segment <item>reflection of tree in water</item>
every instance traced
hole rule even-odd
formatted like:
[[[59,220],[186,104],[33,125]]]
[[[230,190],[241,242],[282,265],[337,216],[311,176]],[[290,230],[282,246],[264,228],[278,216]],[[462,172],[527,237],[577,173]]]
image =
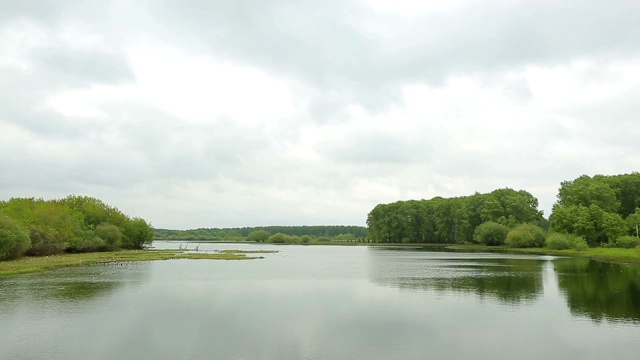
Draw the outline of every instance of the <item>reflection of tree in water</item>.
[[[598,322],[603,320],[628,322],[640,322],[640,269],[632,266],[593,261],[588,259],[576,258],[574,259],[558,259],[554,263],[560,289],[566,298],[572,314],[587,317]]]
[[[541,260],[493,258],[480,259],[476,258],[438,258],[430,259],[375,256],[370,263],[369,276],[376,283],[401,288],[432,290],[440,292],[454,292],[471,293],[483,298],[488,297],[507,304],[513,304],[537,299],[543,293],[542,266],[545,261]]]
[[[67,302],[83,302],[104,297],[126,284],[141,281],[146,277],[148,264],[140,262],[134,263],[101,264],[78,267],[73,267],[46,272],[13,276],[8,279],[3,279],[2,286],[0,290],[0,304],[4,303],[3,306],[15,305],[26,302],[43,302],[47,303],[52,301]]]
[[[543,291],[542,276],[530,274],[502,274],[504,275],[466,277],[447,280],[439,279],[435,280],[432,287],[436,290],[441,291],[462,291],[476,294],[482,298],[488,297],[497,299],[504,303],[514,304],[527,301],[532,301],[538,298]]]
[[[98,282],[80,281],[75,282],[60,282],[57,287],[51,288],[46,297],[54,298],[60,300],[78,301],[89,300],[103,296],[108,294],[123,284],[121,282],[113,281],[102,281]]]

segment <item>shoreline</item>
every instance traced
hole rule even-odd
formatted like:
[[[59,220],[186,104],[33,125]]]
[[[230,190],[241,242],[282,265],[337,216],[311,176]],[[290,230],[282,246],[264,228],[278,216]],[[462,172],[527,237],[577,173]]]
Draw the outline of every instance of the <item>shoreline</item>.
[[[64,267],[79,266],[101,263],[149,261],[179,259],[239,260],[261,259],[260,253],[271,252],[269,251],[255,251],[225,250],[214,253],[186,253],[182,250],[169,250],[145,249],[143,250],[125,250],[110,252],[63,254],[39,257],[25,257],[14,260],[0,261],[0,276],[5,276],[46,271]],[[397,247],[416,248],[421,249],[438,248],[462,252],[485,252],[559,256],[566,257],[586,257],[594,260],[626,264],[632,266],[640,266],[640,249],[602,248],[590,248],[580,251],[574,249],[556,250],[541,248],[515,248],[504,246],[492,246],[469,244],[435,244],[413,243],[340,243],[291,244],[292,245],[315,246],[348,246]],[[252,244],[261,245],[266,243],[258,243],[244,242],[234,244]],[[272,245],[285,246],[290,244],[270,244]]]
[[[212,253],[185,253],[184,250],[167,250],[145,249],[143,250],[124,250],[109,252],[101,252],[66,254],[62,254],[38,257],[24,257],[14,260],[10,260],[0,261],[0,277],[5,276],[41,272],[66,267],[79,266],[102,263],[117,263],[147,261],[182,259],[192,259],[196,260],[200,259],[219,260],[243,260],[262,259],[261,253],[236,250],[228,250]]]

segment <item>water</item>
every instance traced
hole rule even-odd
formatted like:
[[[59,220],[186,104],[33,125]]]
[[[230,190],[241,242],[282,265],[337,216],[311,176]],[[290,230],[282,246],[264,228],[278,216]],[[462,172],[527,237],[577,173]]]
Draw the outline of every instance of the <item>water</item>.
[[[476,254],[387,248],[221,244],[200,244],[200,251],[219,249],[274,249],[280,252],[264,255],[266,259],[246,261],[177,260],[75,267],[40,273],[0,278],[0,359],[411,359],[637,359],[640,346],[640,269],[580,259],[498,254]],[[180,243],[156,242],[155,247],[177,248]]]

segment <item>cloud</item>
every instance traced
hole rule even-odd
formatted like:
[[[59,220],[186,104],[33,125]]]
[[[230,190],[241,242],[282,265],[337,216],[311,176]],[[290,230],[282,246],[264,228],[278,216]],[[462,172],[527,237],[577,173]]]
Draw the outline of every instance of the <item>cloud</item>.
[[[148,218],[155,226],[171,228],[314,224],[364,224],[368,212],[378,203],[400,200],[467,195],[507,187],[528,190],[540,199],[541,208],[549,215],[560,182],[585,174],[632,172],[640,167],[636,141],[640,136],[636,122],[640,89],[640,28],[631,2],[523,2],[299,1],[164,1],[144,2],[72,2],[28,1],[3,3],[0,22],[0,168],[1,200],[14,196],[59,197],[72,193],[97,196],[133,215]]]

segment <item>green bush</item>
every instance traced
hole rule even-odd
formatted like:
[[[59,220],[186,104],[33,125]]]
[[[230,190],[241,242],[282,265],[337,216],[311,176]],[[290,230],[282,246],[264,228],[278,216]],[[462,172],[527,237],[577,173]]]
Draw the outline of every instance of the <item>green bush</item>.
[[[267,241],[271,243],[282,244],[291,242],[290,236],[283,233],[277,233],[275,234],[270,236]]]
[[[553,233],[548,235],[546,239],[546,246],[551,249],[558,250],[569,249],[584,250],[588,248],[587,242],[583,238],[579,236],[567,234],[557,233]]]
[[[474,237],[474,241],[487,245],[503,245],[507,237],[508,229],[506,226],[493,222],[485,222],[480,225],[475,229],[473,239]]]
[[[58,254],[63,252],[67,244],[60,240],[58,235],[56,236],[57,232],[54,230],[35,225],[31,225],[29,228],[29,234],[31,243],[31,247],[26,251],[26,255],[31,256],[42,256]]]
[[[535,247],[543,247],[545,244],[546,235],[543,229],[536,225],[525,223],[517,226],[508,232],[506,240],[506,244],[511,246],[520,248]]]
[[[574,243],[574,248],[579,251],[583,251],[587,249],[589,247],[586,241],[581,237],[577,237],[577,238]]]
[[[30,240],[28,232],[16,221],[5,215],[0,213],[0,260],[17,258],[24,255],[26,251],[30,246]]]
[[[120,248],[124,236],[121,231],[118,227],[112,224],[106,223],[102,223],[95,227],[94,231],[95,235],[104,241],[105,247],[109,250],[115,250]]]
[[[248,241],[257,242],[264,242],[268,240],[271,234],[268,231],[264,230],[255,230],[253,231],[252,231],[248,234],[247,239]]]
[[[613,245],[617,248],[634,248],[638,246],[640,246],[640,238],[633,236],[621,236],[616,239]]]

